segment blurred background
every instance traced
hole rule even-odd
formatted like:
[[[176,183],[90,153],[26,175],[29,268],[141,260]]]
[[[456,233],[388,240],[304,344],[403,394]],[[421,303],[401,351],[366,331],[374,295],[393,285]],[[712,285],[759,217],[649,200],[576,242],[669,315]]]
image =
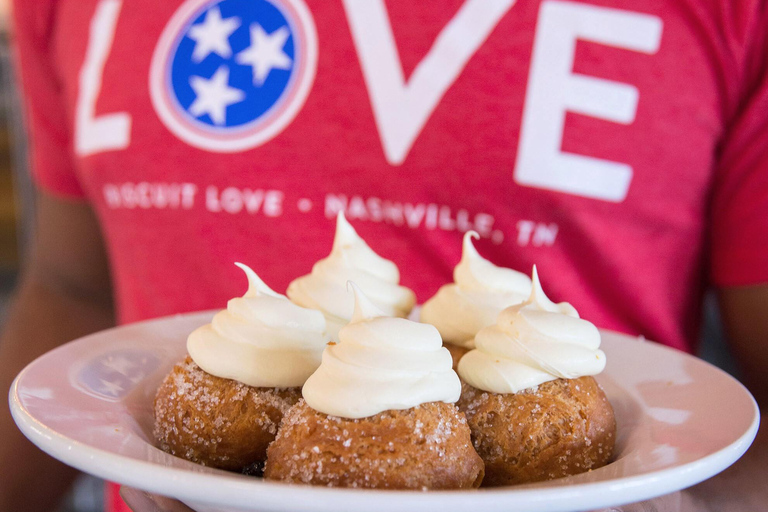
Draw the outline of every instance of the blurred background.
[[[19,95],[14,83],[11,37],[9,30],[9,0],[0,0],[0,328],[7,310],[11,291],[16,281],[27,250],[33,221],[34,191],[28,173],[26,154],[26,141],[23,126],[23,115]],[[715,297],[711,293],[705,298],[702,331],[702,341],[698,355],[733,374],[735,373],[733,362],[723,343]],[[72,492],[56,512],[101,512],[103,508],[103,487],[101,482],[95,478],[84,476],[79,479]]]
[[[16,202],[21,200],[21,192],[26,186],[18,182],[17,172],[24,173],[23,165],[11,164],[12,160],[23,151],[23,144],[11,141],[13,131],[11,127],[19,121],[18,101],[14,97],[11,70],[8,28],[8,0],[0,0],[0,293],[0,322],[7,306],[7,292],[13,284],[19,267],[20,257],[19,237],[24,228],[19,225],[22,221],[20,212],[24,207]]]
[[[29,246],[34,204],[34,190],[29,177],[26,154],[26,139],[23,127],[23,115],[20,98],[15,85],[11,44],[9,9],[10,0],[0,0],[0,328],[3,323],[10,300],[10,293],[17,279],[26,252]],[[72,491],[56,512],[103,512],[103,483],[98,479],[84,475],[77,482]]]

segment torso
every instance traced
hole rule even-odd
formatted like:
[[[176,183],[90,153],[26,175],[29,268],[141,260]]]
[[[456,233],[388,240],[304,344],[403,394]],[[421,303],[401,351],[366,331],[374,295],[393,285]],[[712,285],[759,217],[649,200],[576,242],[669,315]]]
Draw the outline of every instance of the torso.
[[[684,6],[682,2],[599,1],[588,3],[518,0],[423,2],[392,0],[303,1],[295,0],[124,2],[66,0],[58,3],[53,49],[72,132],[78,177],[103,223],[115,274],[122,322],[184,311],[223,307],[227,298],[244,293],[245,285],[233,261],[247,262],[278,292],[330,251],[335,213],[340,209],[374,250],[399,264],[403,284],[414,289],[422,303],[447,281],[459,259],[461,232],[475,228],[482,236],[477,249],[491,261],[528,273],[536,263],[549,296],[568,301],[597,326],[643,335],[685,349],[695,335],[706,230],[705,221],[717,147],[733,94],[731,84],[717,78],[732,71],[726,48],[705,41],[717,35],[706,5]],[[258,28],[263,44],[261,84],[247,52]],[[228,86],[226,94],[206,104],[199,88]],[[255,111],[269,107],[277,96],[277,106],[244,128]],[[191,22],[207,33],[189,37]],[[217,40],[215,29],[232,33]],[[391,26],[395,47],[385,37]],[[91,112],[88,91],[97,99]]]

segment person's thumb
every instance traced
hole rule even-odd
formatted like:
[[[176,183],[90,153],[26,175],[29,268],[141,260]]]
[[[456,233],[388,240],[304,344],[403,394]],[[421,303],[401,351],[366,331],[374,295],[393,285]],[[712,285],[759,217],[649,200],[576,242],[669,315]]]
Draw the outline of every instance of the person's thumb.
[[[125,502],[133,512],[195,512],[177,500],[153,494],[137,489],[124,486],[120,488],[120,495]]]

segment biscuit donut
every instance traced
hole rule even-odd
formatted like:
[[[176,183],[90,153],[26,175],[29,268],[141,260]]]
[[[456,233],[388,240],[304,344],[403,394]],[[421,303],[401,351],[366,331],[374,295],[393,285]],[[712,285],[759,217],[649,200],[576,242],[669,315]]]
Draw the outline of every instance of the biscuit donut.
[[[354,487],[388,489],[465,489],[478,487],[483,479],[483,463],[472,446],[467,421],[454,404],[439,402],[426,403],[406,410],[388,410],[366,418],[350,419],[328,415],[314,410],[302,400],[286,414],[275,441],[269,446],[265,477],[272,480],[337,487]]]
[[[465,414],[472,433],[473,445],[485,463],[484,486],[506,486],[548,480],[576,474],[600,467],[610,462],[614,450],[616,426],[614,412],[603,391],[592,376],[573,379],[557,379],[518,393],[500,394],[483,391],[464,383],[458,407]]]
[[[267,447],[274,439],[283,416],[301,397],[301,388],[255,388],[234,380],[217,377],[206,373],[189,356],[182,362],[178,363],[166,377],[158,390],[154,403],[154,435],[159,447],[170,454],[207,466],[227,470],[238,471],[266,459]]]

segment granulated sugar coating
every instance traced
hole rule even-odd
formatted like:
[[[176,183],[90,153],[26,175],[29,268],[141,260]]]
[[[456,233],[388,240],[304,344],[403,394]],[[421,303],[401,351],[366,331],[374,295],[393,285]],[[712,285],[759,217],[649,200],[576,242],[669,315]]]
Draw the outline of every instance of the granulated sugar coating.
[[[283,414],[301,398],[300,388],[277,389],[271,388],[254,388],[233,380],[220,378],[209,374],[198,367],[188,356],[184,361],[175,366],[158,389],[154,404],[155,423],[154,434],[160,448],[169,453],[203,465],[238,471],[266,458],[267,445],[274,439]]]
[[[475,448],[485,463],[484,486],[511,485],[551,479],[580,473],[603,466],[611,460],[615,442],[615,420],[613,410],[603,391],[592,377],[582,377],[574,380],[560,379],[544,383],[535,388],[515,394],[496,394],[479,390],[464,383],[458,407],[466,415]]]
[[[456,489],[479,487],[483,477],[483,464],[471,445],[470,431],[465,418],[454,405],[440,402],[429,403],[401,411],[386,411],[363,419],[348,419],[327,415],[313,410],[302,400],[286,414],[276,439],[269,447],[265,477],[269,479],[326,486],[402,489]]]

